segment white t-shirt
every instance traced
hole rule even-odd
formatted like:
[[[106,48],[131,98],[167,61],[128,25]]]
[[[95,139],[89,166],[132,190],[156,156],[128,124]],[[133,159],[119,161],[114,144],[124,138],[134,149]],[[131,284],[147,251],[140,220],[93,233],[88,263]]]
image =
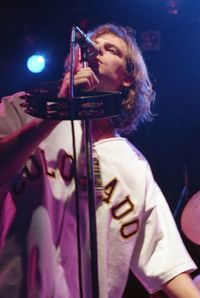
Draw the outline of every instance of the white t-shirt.
[[[74,163],[70,121],[62,121],[53,131],[39,146],[16,176],[0,188],[0,264],[4,264],[0,269],[0,296],[5,293],[10,297],[16,297],[19,292],[28,297],[41,297],[70,298],[79,297],[79,282],[77,248],[77,225],[75,199],[74,172]],[[94,144],[94,149],[97,155],[101,176],[97,186],[102,184],[102,196],[96,196],[96,209],[100,298],[118,298],[122,297],[130,268],[133,272],[151,294],[160,289],[161,285],[182,272],[194,270],[196,266],[186,251],[178,232],[169,208],[161,191],[154,180],[148,162],[138,150],[124,138],[116,137],[100,141]],[[89,225],[88,202],[87,193],[84,187],[84,177],[85,171],[81,153],[81,144],[82,132],[80,124],[77,120],[75,124],[77,154],[80,165],[80,216],[82,280],[84,298],[92,298],[91,289]],[[20,94],[16,94],[12,97],[2,100],[0,107],[0,138],[21,127],[27,122],[31,120],[31,116],[24,113],[17,99]]]

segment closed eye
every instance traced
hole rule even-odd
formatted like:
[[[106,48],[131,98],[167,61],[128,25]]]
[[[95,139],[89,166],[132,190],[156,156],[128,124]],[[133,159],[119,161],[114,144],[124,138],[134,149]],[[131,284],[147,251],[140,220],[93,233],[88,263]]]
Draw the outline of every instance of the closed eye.
[[[120,57],[124,56],[123,55],[123,54],[120,49],[121,48],[119,48],[112,43],[110,43],[110,42],[106,40],[102,45],[102,48],[103,46],[105,50],[110,52],[111,53]],[[97,39],[92,40],[98,45],[99,45],[99,48],[101,48],[101,44],[99,40],[98,41],[98,37]]]
[[[105,50],[111,52],[111,53],[116,55],[121,56],[121,54],[119,50],[114,46],[109,44],[108,44],[106,45],[105,46]]]
[[[115,48],[111,47],[110,47],[106,50],[112,53],[117,54],[117,52]]]

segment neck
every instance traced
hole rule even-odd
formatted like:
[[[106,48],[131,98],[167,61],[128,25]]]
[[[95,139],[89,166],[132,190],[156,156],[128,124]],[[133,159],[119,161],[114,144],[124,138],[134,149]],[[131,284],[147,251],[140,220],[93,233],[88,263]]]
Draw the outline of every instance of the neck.
[[[92,129],[93,141],[95,142],[99,141],[103,139],[111,138],[115,136],[115,131],[110,122],[108,119],[99,119],[97,120],[93,120],[92,123]]]

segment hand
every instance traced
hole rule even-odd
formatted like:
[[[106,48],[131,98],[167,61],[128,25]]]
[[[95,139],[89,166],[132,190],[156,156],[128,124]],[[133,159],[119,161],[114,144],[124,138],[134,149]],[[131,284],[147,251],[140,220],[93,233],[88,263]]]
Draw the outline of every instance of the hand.
[[[99,80],[93,71],[90,67],[85,67],[87,68],[81,68],[74,76],[74,86],[75,88],[84,89],[89,91],[94,89],[99,82]],[[59,98],[67,97],[69,96],[70,78],[70,73],[67,73],[64,77],[58,96]]]

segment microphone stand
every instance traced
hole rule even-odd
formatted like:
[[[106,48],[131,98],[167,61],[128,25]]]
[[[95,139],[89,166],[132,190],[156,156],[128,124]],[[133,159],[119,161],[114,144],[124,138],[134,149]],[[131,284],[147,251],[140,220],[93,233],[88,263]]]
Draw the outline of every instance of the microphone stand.
[[[80,192],[78,180],[77,160],[76,147],[75,133],[74,122],[74,106],[73,102],[74,94],[74,79],[75,57],[76,34],[75,28],[76,27],[72,27],[70,43],[70,75],[69,96],[69,101],[68,101],[71,114],[72,114],[71,126],[72,130],[72,142],[73,146],[74,164],[74,168],[75,190],[75,207],[76,211],[77,233],[77,242],[78,266],[79,284],[79,288],[80,298],[83,298],[83,293],[82,272],[82,268],[81,247],[81,243],[80,222]]]
[[[177,220],[178,220],[179,215],[183,208],[183,206],[186,200],[188,200],[188,175],[186,166],[184,166],[184,185],[183,187],[179,198],[177,204],[173,213],[173,215],[176,221]]]
[[[98,267],[97,237],[96,220],[96,203],[94,187],[95,187],[94,182],[93,158],[92,149],[92,124],[90,119],[86,119],[82,121],[84,130],[86,156],[87,170],[87,189],[88,195],[89,217],[90,239],[91,267],[92,294],[92,297],[99,298],[99,290]],[[70,82],[70,94],[69,105],[73,108],[74,86],[74,64],[76,37],[76,27],[72,27],[71,42],[70,50],[71,54]],[[78,246],[78,250],[82,250],[81,249],[80,236],[80,227],[78,227],[80,225],[79,214],[80,216],[79,205],[79,192],[78,181],[75,181],[76,191],[77,218],[78,220],[77,225]],[[81,52],[81,62],[83,63],[83,67],[88,67],[88,50],[86,46],[82,45],[80,46]],[[79,269],[80,291],[80,295],[82,298],[82,292],[81,259],[81,251],[78,252],[79,264]],[[72,141],[75,142],[75,140]]]

